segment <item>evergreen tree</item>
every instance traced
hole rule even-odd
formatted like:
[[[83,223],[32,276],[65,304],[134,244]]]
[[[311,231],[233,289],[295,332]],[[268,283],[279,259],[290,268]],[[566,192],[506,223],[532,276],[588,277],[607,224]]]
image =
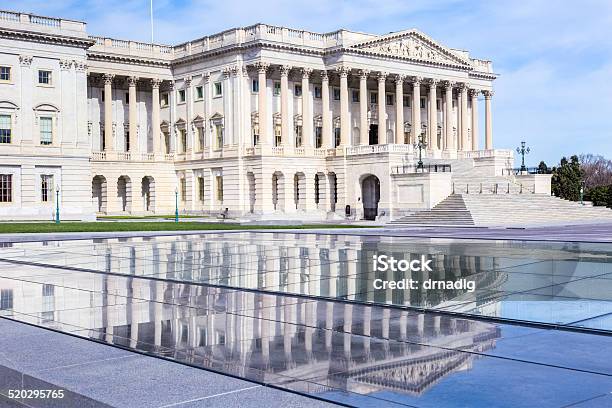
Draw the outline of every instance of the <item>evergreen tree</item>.
[[[562,158],[559,166],[553,169],[551,184],[553,194],[558,197],[573,201],[578,201],[580,198],[580,189],[583,175],[577,155],[571,156],[569,161],[564,157]]]
[[[550,174],[552,171],[553,170],[549,168],[544,161],[540,161],[540,162],[537,168],[538,168],[538,173],[541,174]]]

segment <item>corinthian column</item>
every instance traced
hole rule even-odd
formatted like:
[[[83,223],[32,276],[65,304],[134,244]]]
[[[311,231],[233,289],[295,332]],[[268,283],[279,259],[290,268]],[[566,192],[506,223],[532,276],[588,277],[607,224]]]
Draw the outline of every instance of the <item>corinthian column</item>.
[[[479,149],[478,120],[478,103],[477,98],[480,91],[476,89],[471,89],[469,93],[471,98],[471,124],[472,150],[475,151]]]
[[[105,151],[114,151],[113,128],[112,96],[112,83],[114,78],[114,74],[103,74],[104,84],[104,98],[105,96],[104,105],[104,139]]]
[[[160,129],[160,99],[159,88],[162,80],[156,79],[151,79],[152,93],[152,99],[151,122],[151,130],[153,146],[153,153],[161,153],[161,142],[160,138],[161,134]]]
[[[367,70],[360,70],[360,88],[359,92],[360,110],[360,145],[369,145],[369,130],[367,114],[368,110],[368,105],[367,82],[369,71]]]
[[[267,103],[267,87],[266,72],[269,66],[269,64],[263,62],[259,62],[255,64],[255,66],[258,72],[258,115],[260,138],[260,144],[269,146],[273,144],[272,135],[269,131],[268,126]]]
[[[281,101],[281,144],[285,146],[294,146],[294,141],[290,136],[289,107],[288,82],[288,77],[291,67],[286,65],[280,66],[281,84],[281,93],[280,97]]]
[[[430,141],[432,150],[439,150],[437,131],[437,88],[438,80],[432,79],[429,84],[429,123]]]
[[[455,150],[456,148],[454,143],[452,118],[453,116],[452,95],[453,91],[453,84],[449,81],[444,81],[445,93],[445,115],[444,119],[445,129],[445,144],[444,149],[447,151]]]
[[[491,100],[493,93],[492,91],[482,91],[485,98],[485,149],[488,150],[493,149],[492,138],[492,123]]]
[[[404,75],[396,75],[395,79],[396,87],[396,117],[395,144],[404,144],[404,122],[403,99],[403,87]]]
[[[345,146],[350,145],[350,132],[349,113],[348,90],[348,74],[350,70],[346,67],[339,67],[338,72],[340,79],[340,123],[341,131],[340,146]]]
[[[139,142],[137,120],[137,101],[136,86],[138,78],[134,76],[130,76],[128,79],[128,94],[129,101],[128,114],[129,122],[128,130],[129,128],[130,146],[130,151],[138,154],[139,148]]]
[[[322,87],[321,86],[322,93],[322,148],[326,149],[332,147],[331,138],[331,126],[329,90],[329,77],[326,71],[321,71]]]
[[[313,70],[309,68],[302,68],[302,108],[302,145],[305,147],[313,147],[313,134],[312,130],[313,126],[313,121],[309,88],[309,78]]]
[[[467,94],[467,87],[465,83],[460,84],[460,88],[461,120],[461,151],[467,151],[471,148],[468,143],[468,129]]]
[[[413,82],[412,107],[412,128],[413,142],[418,142],[418,137],[421,132],[421,123],[420,100],[420,88],[422,77],[414,77]]]
[[[386,86],[385,88],[387,73],[385,72],[379,72],[377,77],[378,81],[378,144],[387,144],[386,135]]]

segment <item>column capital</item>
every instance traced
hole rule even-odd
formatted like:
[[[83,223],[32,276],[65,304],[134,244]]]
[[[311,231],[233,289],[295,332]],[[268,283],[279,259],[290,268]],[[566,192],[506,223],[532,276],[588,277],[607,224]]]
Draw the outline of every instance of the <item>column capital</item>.
[[[383,71],[381,71],[377,73],[377,79],[379,82],[383,82],[387,80],[386,79],[388,75],[388,73]]]
[[[202,73],[202,79],[204,83],[208,83],[210,79],[210,74],[209,72],[206,72]]]
[[[369,75],[370,75],[371,71],[366,69],[363,69],[359,70],[359,75],[360,79],[366,79],[366,81]]]
[[[68,60],[60,59],[59,61],[60,69],[65,70],[69,70],[72,68],[73,62],[72,60]]]
[[[468,94],[473,98],[479,97],[478,96],[481,91],[478,89],[472,88],[474,89],[469,89]]]
[[[339,75],[342,79],[342,77],[347,78],[349,73],[350,73],[350,68],[346,66],[343,65],[336,68],[336,71]]]
[[[459,82],[461,83],[457,83],[456,86],[459,90],[461,92],[463,92],[467,90],[468,88],[467,84],[463,82]]]
[[[393,77],[394,80],[396,84],[402,84],[406,79],[406,75],[402,74],[395,74]]]
[[[79,60],[73,60],[75,68],[78,71],[86,72],[88,67],[87,63],[85,61]]]
[[[493,91],[488,90],[485,90],[481,91],[485,98],[486,99],[491,99],[494,93]]]
[[[279,71],[281,75],[281,77],[288,77],[290,70],[291,72],[292,66],[288,65],[282,65],[280,66],[279,67]]]
[[[222,72],[224,79],[225,79],[229,78],[232,73],[232,72],[236,70],[236,67],[234,66],[228,66],[223,68]]]
[[[104,74],[103,75],[103,79],[105,84],[112,84],[113,81],[115,76],[114,74],[110,74],[106,73]]]
[[[451,81],[447,80],[443,80],[445,81],[440,81],[442,82],[442,86],[448,91],[452,91],[452,90],[455,85],[455,83]]]
[[[423,81],[423,78],[419,76],[413,76],[412,78],[412,82],[414,87],[420,86]]]
[[[190,87],[192,82],[192,78],[193,77],[189,76],[185,78],[184,79],[184,83],[185,87]]]
[[[168,90],[172,91],[173,90],[175,89],[175,81],[173,80],[169,81],[168,82]]]
[[[261,61],[254,63],[254,66],[258,72],[259,73],[263,73],[265,74],[269,68],[270,64],[266,62]]]
[[[321,80],[323,81],[327,81],[329,80],[329,76],[326,70],[322,70],[320,74],[321,76]]]
[[[309,79],[313,71],[313,69],[312,68],[302,67],[300,70],[303,79]]]
[[[158,78],[151,78],[150,81],[151,87],[155,89],[159,89],[160,86],[162,82],[162,80]]]
[[[33,57],[30,55],[20,55],[19,57],[19,61],[21,66],[30,66],[33,60]]]
[[[248,77],[248,70],[247,66],[243,65],[240,70],[241,75],[244,77]]]
[[[441,81],[436,79],[430,78],[432,79],[428,79],[427,82],[430,88],[435,88],[440,82]]]
[[[133,86],[135,87],[139,79],[137,76],[129,76],[127,79],[128,84],[131,88]]]

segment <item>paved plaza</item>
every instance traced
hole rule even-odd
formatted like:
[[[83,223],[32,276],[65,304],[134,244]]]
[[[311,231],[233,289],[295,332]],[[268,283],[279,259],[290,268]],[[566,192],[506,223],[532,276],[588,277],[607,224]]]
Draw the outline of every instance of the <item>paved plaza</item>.
[[[101,234],[56,235],[49,237],[4,237],[0,249],[0,371],[0,405],[21,406],[19,400],[6,398],[10,389],[65,389],[64,400],[22,400],[27,406],[140,407],[281,406],[411,406],[603,407],[612,405],[612,245],[604,242],[608,229],[599,228],[597,241],[588,225],[569,230],[562,228],[516,230],[464,228],[397,228],[321,231],[265,231],[168,234],[139,233],[120,237]],[[400,277],[393,273],[374,271],[370,262],[375,254],[392,254],[398,258],[431,260],[432,270],[405,273],[416,281],[473,281],[477,289],[416,290],[380,289],[374,286],[375,279]],[[572,233],[573,242],[561,241]]]

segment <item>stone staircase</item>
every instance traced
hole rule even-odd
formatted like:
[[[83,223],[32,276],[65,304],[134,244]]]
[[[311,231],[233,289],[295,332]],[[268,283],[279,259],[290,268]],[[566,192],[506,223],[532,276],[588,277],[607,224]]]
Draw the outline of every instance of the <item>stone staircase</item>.
[[[546,195],[528,194],[452,194],[430,210],[417,212],[411,215],[399,218],[391,222],[392,224],[415,225],[500,226],[553,225],[612,222],[612,210],[604,207],[592,207]]]
[[[462,195],[458,194],[452,194],[439,203],[430,210],[420,211],[408,216],[401,217],[395,220],[391,221],[391,224],[433,225],[474,225],[473,219],[464,202]]]

